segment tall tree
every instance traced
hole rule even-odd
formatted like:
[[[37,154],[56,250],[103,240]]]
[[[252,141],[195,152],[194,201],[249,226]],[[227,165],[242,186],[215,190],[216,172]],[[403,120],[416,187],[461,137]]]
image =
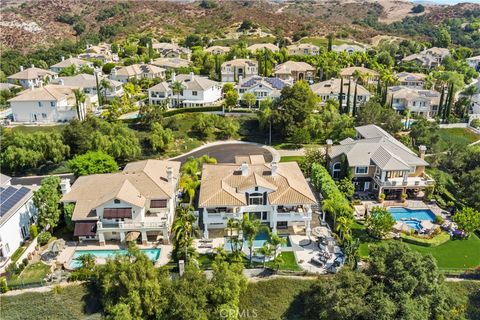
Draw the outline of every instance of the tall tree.
[[[84,119],[84,115],[82,111],[83,107],[84,109],[84,104],[86,100],[86,96],[84,92],[82,90],[78,89],[73,89],[74,94],[75,98],[75,105],[77,116],[80,121],[83,121]]]
[[[344,81],[342,76],[340,84],[340,90],[338,99],[339,103],[339,109],[341,114],[345,113],[345,110],[343,106],[343,93]]]
[[[354,117],[356,116],[357,108],[357,93],[358,83],[355,83],[354,96],[353,107],[352,112],[352,116]]]
[[[34,192],[33,198],[33,202],[38,211],[38,225],[42,228],[51,229],[57,226],[60,216],[61,212],[59,207],[59,203],[61,198],[60,185],[60,178],[56,176],[49,176],[42,180],[40,188]]]

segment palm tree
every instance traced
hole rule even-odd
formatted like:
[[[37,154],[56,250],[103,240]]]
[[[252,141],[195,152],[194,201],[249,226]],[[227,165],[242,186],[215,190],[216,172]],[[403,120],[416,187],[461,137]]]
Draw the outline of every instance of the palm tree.
[[[228,235],[232,253],[237,254],[235,253],[239,253],[242,250],[243,246],[243,237],[240,237],[241,222],[237,219],[231,218],[227,221],[227,228],[229,232]]]
[[[242,231],[243,235],[247,240],[247,242],[249,250],[249,260],[250,264],[252,263],[253,247],[253,245],[255,238],[262,228],[261,221],[257,219],[250,220],[248,213],[244,214],[241,227],[242,227]]]
[[[188,206],[189,207],[177,207],[177,217],[174,222],[172,228],[174,235],[175,245],[178,251],[179,247],[184,250],[184,255],[185,263],[187,263],[189,251],[192,247],[193,239],[193,235],[195,231],[194,223],[196,222],[196,217],[191,213],[192,207]]]
[[[346,235],[347,237],[350,235],[352,224],[353,226],[353,220],[350,218],[346,216],[340,216],[337,221],[338,223],[336,227],[336,230],[340,233],[342,241],[343,240],[344,240]]]
[[[189,202],[189,204],[192,204],[193,198],[194,200],[196,190],[200,184],[200,181],[196,177],[189,175],[185,174],[181,176],[179,183],[179,185],[188,196]]]
[[[274,233],[270,232],[272,233],[269,233],[269,239],[270,240],[266,241],[274,247],[274,257],[277,257],[277,252],[280,246],[285,245],[287,242],[286,238],[280,237],[278,234]]]
[[[181,83],[182,82],[176,81],[171,84],[172,93],[177,95],[177,107],[181,106],[180,105],[180,94],[181,94],[183,90],[183,87]]]
[[[274,251],[274,247],[270,244],[267,242],[268,243],[264,243],[264,245],[260,248],[255,251],[263,256],[263,267],[265,270],[266,266],[266,259],[269,257],[271,257]]]
[[[75,98],[75,104],[77,116],[80,121],[84,120],[83,119],[83,116],[81,110],[83,107],[84,102],[85,104],[86,97],[85,93],[82,90],[78,89],[73,89],[74,94]]]
[[[106,102],[107,99],[107,90],[111,90],[113,88],[109,80],[107,79],[102,79],[100,82],[100,86],[102,89],[104,93],[104,98]]]

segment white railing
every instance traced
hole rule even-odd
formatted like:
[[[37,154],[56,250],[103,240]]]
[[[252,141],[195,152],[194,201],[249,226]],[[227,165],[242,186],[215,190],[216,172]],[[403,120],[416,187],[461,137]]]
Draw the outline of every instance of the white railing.
[[[118,222],[118,224],[104,224],[101,222],[97,222],[97,230],[114,229],[154,229],[163,228],[167,226],[167,222],[165,221],[145,221],[143,222]]]

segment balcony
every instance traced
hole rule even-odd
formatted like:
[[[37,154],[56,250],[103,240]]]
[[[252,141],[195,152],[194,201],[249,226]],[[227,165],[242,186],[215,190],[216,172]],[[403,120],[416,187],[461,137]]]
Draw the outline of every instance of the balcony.
[[[168,226],[166,217],[159,220],[154,220],[138,222],[128,221],[129,222],[122,221],[115,223],[107,223],[97,222],[97,231],[119,231],[123,230],[127,231],[140,230],[157,230],[162,229]]]
[[[311,219],[311,210],[309,207],[305,206],[279,206],[275,214],[276,214],[277,220],[296,221],[300,220]]]
[[[425,187],[429,186],[434,185],[435,181],[431,177],[424,173],[420,176],[416,177],[408,177],[405,181],[404,177],[388,178],[383,182],[380,180],[378,176],[374,177],[376,183],[383,187],[406,187],[410,188],[419,187]]]

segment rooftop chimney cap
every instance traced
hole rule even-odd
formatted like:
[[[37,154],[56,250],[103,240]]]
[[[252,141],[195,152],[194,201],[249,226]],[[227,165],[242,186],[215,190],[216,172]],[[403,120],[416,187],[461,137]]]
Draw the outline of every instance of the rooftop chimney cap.
[[[34,68],[36,66],[33,64],[31,64],[31,68]]]
[[[24,70],[24,66],[22,64],[20,67],[20,71],[23,71]]]
[[[276,175],[278,167],[278,163],[276,161],[272,161],[271,164],[271,174],[272,176]]]
[[[327,139],[326,142],[327,145],[329,146],[333,145],[333,141],[331,139]]]
[[[427,150],[426,146],[424,145],[420,145],[419,147],[419,151],[424,152]]]
[[[194,74],[195,73],[191,72],[190,71],[189,76],[190,81],[193,81],[194,79]]]
[[[61,61],[64,61],[65,59],[65,57],[63,56],[61,56]]]

